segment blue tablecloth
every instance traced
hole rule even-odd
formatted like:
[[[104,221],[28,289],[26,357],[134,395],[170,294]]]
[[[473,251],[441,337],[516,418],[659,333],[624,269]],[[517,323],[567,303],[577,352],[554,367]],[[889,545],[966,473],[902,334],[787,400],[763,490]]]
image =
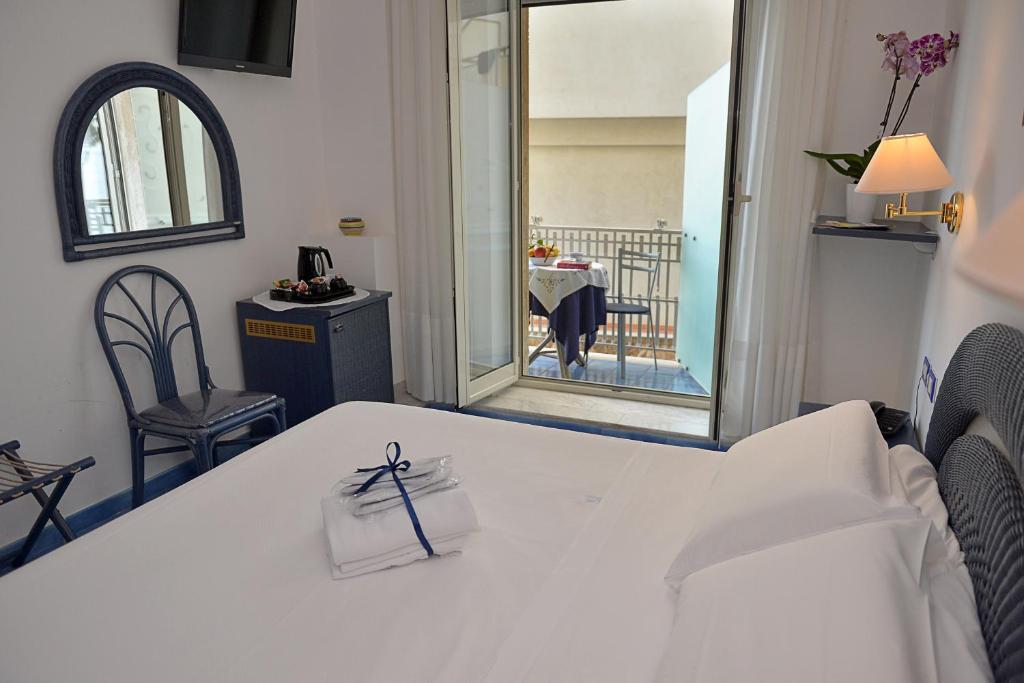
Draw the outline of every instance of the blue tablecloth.
[[[575,361],[580,356],[579,340],[582,335],[586,336],[584,352],[588,351],[595,344],[598,329],[606,323],[606,289],[599,287],[587,286],[563,298],[553,312],[547,311],[534,295],[530,294],[530,310],[533,314],[547,317],[557,340],[564,347],[564,360],[567,365]]]

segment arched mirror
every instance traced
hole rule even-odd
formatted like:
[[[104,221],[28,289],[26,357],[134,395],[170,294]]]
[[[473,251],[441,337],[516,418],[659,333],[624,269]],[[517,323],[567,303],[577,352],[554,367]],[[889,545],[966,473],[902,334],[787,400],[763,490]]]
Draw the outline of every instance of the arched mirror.
[[[65,261],[75,260],[244,237],[237,164],[227,129],[209,99],[189,80],[167,68],[147,63],[129,63],[112,66],[94,75],[75,92],[61,119],[55,149],[55,179]]]

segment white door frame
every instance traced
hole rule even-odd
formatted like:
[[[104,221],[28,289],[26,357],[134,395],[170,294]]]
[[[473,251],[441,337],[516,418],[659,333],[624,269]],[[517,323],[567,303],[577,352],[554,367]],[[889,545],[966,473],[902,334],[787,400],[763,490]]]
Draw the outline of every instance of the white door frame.
[[[727,140],[727,163],[719,254],[720,258],[718,278],[715,352],[710,391],[711,403],[710,438],[721,445],[721,423],[728,363],[729,321],[729,299],[733,258],[733,240],[737,219],[744,203],[749,202],[752,198],[744,193],[742,174],[740,168],[740,144],[750,144],[744,136],[742,111],[744,106],[748,106],[742,97],[745,60],[748,54],[747,15],[747,0],[734,0],[733,29],[733,46],[731,56],[728,135]]]
[[[509,0],[509,103],[510,131],[509,138],[510,180],[510,251],[512,260],[509,304],[511,317],[509,345],[512,351],[511,362],[476,378],[471,378],[469,354],[467,344],[467,319],[469,315],[467,289],[465,227],[462,174],[462,143],[459,33],[461,17],[461,0],[446,0],[447,14],[449,99],[452,193],[454,287],[456,342],[457,402],[459,406],[468,405],[515,383],[520,376],[521,356],[517,327],[520,316],[519,294],[521,279],[519,264],[522,256],[519,237],[520,205],[520,167],[518,154],[520,135],[519,106],[519,36],[520,0]]]
[[[729,120],[726,148],[726,162],[720,237],[719,264],[715,291],[716,301],[716,337],[711,384],[708,398],[673,393],[660,390],[618,386],[584,381],[529,376],[525,364],[521,364],[522,374],[519,381],[522,386],[563,392],[620,398],[636,401],[705,409],[710,411],[709,430],[708,435],[690,435],[718,443],[725,381],[728,325],[728,301],[734,220],[742,203],[750,201],[750,197],[743,195],[739,176],[738,159],[741,138],[741,94],[744,60],[746,53],[746,0],[732,0],[734,5],[728,112]],[[520,306],[521,319],[519,327],[523,330],[519,345],[521,358],[528,358],[528,340],[524,331],[529,322],[529,312],[521,299]],[[516,33],[521,39],[521,26],[517,25]],[[524,292],[522,299],[528,299],[528,293]]]

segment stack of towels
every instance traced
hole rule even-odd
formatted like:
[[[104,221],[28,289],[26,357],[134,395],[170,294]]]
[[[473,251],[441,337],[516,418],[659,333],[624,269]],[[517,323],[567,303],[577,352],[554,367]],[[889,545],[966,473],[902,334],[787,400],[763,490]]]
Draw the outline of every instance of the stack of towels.
[[[479,528],[474,510],[465,492],[459,488],[460,478],[454,470],[450,456],[411,462],[398,462],[398,452],[387,466],[357,472],[342,479],[321,502],[325,528],[332,561],[332,576],[338,580],[404,564],[429,557],[428,545],[434,556],[460,551],[468,535]],[[413,508],[411,513],[394,476],[399,478]],[[423,538],[416,532],[414,517],[418,521]],[[375,476],[375,480],[366,488],[367,482]]]

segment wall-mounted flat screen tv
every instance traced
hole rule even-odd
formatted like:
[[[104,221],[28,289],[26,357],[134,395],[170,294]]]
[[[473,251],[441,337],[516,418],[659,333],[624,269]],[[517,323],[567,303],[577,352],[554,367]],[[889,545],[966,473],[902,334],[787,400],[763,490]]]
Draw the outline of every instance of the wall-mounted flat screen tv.
[[[228,70],[291,77],[293,44],[297,0],[180,0],[178,64]]]

